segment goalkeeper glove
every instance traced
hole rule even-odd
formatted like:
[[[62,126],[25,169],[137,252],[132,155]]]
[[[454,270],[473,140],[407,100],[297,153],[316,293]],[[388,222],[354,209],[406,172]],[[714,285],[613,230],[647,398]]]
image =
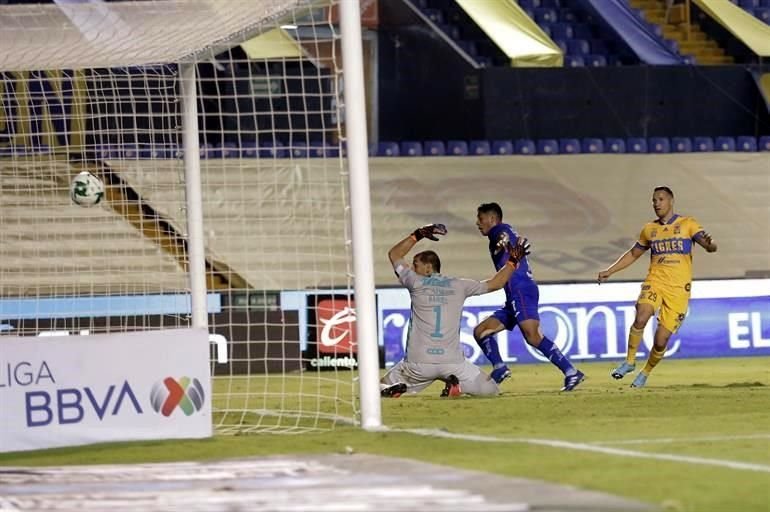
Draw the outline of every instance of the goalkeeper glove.
[[[508,259],[508,263],[512,264],[514,268],[518,268],[519,264],[526,256],[530,254],[530,246],[527,239],[522,237],[519,237],[514,245],[509,242],[507,243]]]
[[[417,241],[426,238],[435,241],[439,240],[435,235],[447,235],[447,227],[443,224],[429,224],[416,229],[411,236]]]

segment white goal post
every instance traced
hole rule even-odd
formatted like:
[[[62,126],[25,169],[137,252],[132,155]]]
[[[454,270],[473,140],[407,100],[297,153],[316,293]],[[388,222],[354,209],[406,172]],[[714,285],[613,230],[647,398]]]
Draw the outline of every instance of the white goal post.
[[[215,432],[226,434],[254,432],[304,433],[342,426],[381,427],[365,104],[359,0],[138,0],[134,1],[0,6],[0,337],[102,334],[204,326],[211,334],[212,407]],[[70,179],[85,169],[103,180],[106,198],[93,208],[77,206],[68,198]]]

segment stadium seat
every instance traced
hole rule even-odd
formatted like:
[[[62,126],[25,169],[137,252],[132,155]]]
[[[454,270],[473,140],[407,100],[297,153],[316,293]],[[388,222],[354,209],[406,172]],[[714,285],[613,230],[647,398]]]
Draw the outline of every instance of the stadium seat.
[[[770,151],[770,136],[763,136],[759,138],[758,150],[762,151]]]
[[[603,67],[607,66],[607,59],[604,55],[594,54],[590,54],[585,57],[585,62],[587,66],[592,67]]]
[[[673,137],[671,141],[671,148],[672,152],[679,153],[692,152],[692,142],[689,138],[685,137]]]
[[[592,30],[588,24],[580,23],[576,23],[572,25],[573,31],[573,36],[571,37],[587,40],[592,40],[593,36]]]
[[[589,45],[590,43],[590,50],[588,53],[598,54],[602,55],[606,55],[610,53],[606,43],[600,39],[591,39]]]
[[[558,19],[565,22],[574,23],[578,21],[577,12],[571,9],[562,8],[559,13]]]
[[[555,23],[558,19],[556,10],[552,8],[545,8],[542,7],[534,9],[534,19],[538,24],[546,22],[547,23]]]
[[[584,138],[582,141],[582,153],[604,153],[604,144],[602,139],[596,138]]]
[[[443,12],[439,9],[425,8],[423,12],[427,18],[431,21],[436,24],[440,24],[444,23]]]
[[[211,158],[211,157],[213,150],[213,146],[210,144],[202,144],[199,148],[199,157],[202,159],[206,159]],[[121,152],[125,155],[124,148]]]
[[[400,145],[400,150],[401,156],[422,156],[423,152],[422,143],[415,141],[403,141]]]
[[[750,10],[759,7],[759,0],[739,0],[738,5],[745,10]]]
[[[650,137],[648,141],[648,148],[650,153],[670,153],[670,140],[666,137]]]
[[[647,153],[648,151],[647,141],[645,138],[637,137],[629,137],[626,144],[626,149],[628,153]]]
[[[605,152],[610,153],[625,153],[626,151],[625,140],[618,138],[607,138],[604,145],[605,147]]]
[[[579,154],[581,151],[580,147],[580,143],[577,139],[569,138],[559,139],[559,153],[566,154]]]
[[[307,143],[300,141],[295,141],[290,143],[288,149],[292,158],[304,158],[308,157],[309,153]]]
[[[580,55],[584,56],[591,53],[591,47],[588,41],[581,39],[572,39],[567,41],[567,50],[569,54],[576,55]]]
[[[720,136],[715,138],[715,150],[725,152],[733,152],[736,150],[735,139],[732,137],[724,136]]]
[[[446,149],[445,145],[443,141],[435,140],[429,140],[424,142],[423,146],[424,152],[426,156],[444,156],[446,153]]]
[[[561,0],[540,0],[540,7],[544,7],[557,9],[561,7]]]
[[[750,152],[757,152],[757,142],[755,137],[751,136],[737,136],[736,147],[737,151]]]
[[[255,141],[250,141],[242,143],[241,148],[241,158],[256,158],[258,155],[258,147]]]
[[[695,152],[708,152],[713,151],[714,147],[713,145],[713,141],[711,137],[695,137],[693,147]]]
[[[309,147],[310,151],[310,155],[312,158],[335,157],[339,157],[340,152],[339,146],[334,144],[328,143],[323,142],[325,141],[311,141]]]
[[[469,154],[478,156],[490,154],[490,143],[485,140],[475,140],[470,142],[469,150]]]
[[[542,5],[541,4],[540,0],[519,0],[518,2],[519,6],[523,9],[528,9],[533,10],[540,7]]]
[[[460,156],[468,156],[468,145],[466,141],[458,140],[449,140],[447,143],[447,152],[449,155]]]
[[[508,140],[494,140],[492,143],[492,154],[497,155],[509,155],[513,154],[513,143]]]
[[[574,32],[572,26],[569,24],[561,22],[557,22],[550,26],[550,34],[552,38],[567,39],[572,39],[574,36]]]
[[[559,149],[558,142],[554,139],[539,139],[536,144],[537,154],[548,155],[554,155],[559,153]]]
[[[585,66],[585,61],[583,56],[577,55],[565,55],[564,59],[564,63],[565,67],[581,67]]]
[[[529,139],[517,139],[515,142],[515,153],[523,155],[531,155],[536,153],[536,146],[533,140]]]
[[[386,142],[379,142],[377,146],[376,152],[376,156],[400,156],[400,150],[398,144],[394,142],[384,141]]]

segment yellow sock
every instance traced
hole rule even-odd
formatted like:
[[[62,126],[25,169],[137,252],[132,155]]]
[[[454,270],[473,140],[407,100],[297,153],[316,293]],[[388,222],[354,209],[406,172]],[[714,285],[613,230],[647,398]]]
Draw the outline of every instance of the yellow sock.
[[[634,365],[637,351],[642,339],[643,329],[637,329],[632,325],[629,332],[628,339],[626,362],[630,365]]]
[[[667,349],[659,349],[656,347],[654,345],[651,351],[647,362],[643,370],[642,370],[645,374],[649,374],[654,368],[662,359]]]

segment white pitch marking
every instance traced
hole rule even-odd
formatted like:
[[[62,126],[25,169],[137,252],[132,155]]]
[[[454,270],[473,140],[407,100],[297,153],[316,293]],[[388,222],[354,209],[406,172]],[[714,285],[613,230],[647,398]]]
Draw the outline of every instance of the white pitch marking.
[[[770,433],[761,433],[757,434],[737,435],[715,436],[707,436],[687,438],[654,438],[626,440],[602,441],[585,443],[591,445],[614,445],[637,444],[653,444],[676,443],[688,443],[709,442],[730,441],[760,439],[770,439]]]
[[[625,457],[660,460],[721,467],[732,469],[770,473],[770,466],[767,465],[726,460],[660,453],[641,452],[623,449],[557,440],[526,438],[506,438],[469,434],[457,434],[435,429],[391,429],[391,431],[409,433],[423,436],[483,442],[517,443],[600,453]]]

